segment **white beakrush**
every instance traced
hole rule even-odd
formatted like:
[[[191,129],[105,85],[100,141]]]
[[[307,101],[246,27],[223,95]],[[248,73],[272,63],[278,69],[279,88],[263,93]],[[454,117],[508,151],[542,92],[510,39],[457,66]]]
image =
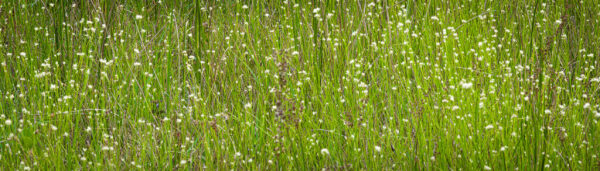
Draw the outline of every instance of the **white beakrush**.
[[[324,148],[322,149],[320,150],[322,151],[320,151],[322,155],[329,155],[330,154],[328,149]]]
[[[473,83],[463,82],[462,81],[461,86],[463,89],[469,89],[473,87]]]
[[[379,146],[375,146],[374,148],[376,152],[381,152],[381,147]]]

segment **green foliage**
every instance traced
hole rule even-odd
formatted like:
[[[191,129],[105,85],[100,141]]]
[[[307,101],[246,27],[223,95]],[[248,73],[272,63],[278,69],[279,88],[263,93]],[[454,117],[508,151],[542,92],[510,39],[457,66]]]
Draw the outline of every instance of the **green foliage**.
[[[0,170],[297,170],[600,170],[600,123],[600,39],[600,3],[594,0],[586,1],[443,1],[438,0],[420,1],[271,1],[209,0],[178,1],[158,0],[136,1],[108,0],[73,1],[44,0],[34,1],[8,0],[0,3]]]

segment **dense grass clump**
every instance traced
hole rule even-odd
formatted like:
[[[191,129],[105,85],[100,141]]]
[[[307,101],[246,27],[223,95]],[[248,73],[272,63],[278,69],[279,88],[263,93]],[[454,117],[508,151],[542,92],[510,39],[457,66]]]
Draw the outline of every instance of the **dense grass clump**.
[[[576,1],[540,0],[513,1],[483,0],[386,0],[362,1],[328,0],[324,1],[156,0],[3,0],[0,4],[0,170],[338,170],[600,170],[600,2],[593,0]]]

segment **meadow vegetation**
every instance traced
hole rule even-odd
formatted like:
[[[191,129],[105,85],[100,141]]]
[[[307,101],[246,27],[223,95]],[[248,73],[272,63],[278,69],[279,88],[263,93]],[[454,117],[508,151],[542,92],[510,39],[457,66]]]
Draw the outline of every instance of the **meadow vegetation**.
[[[236,0],[2,0],[0,6],[0,170],[326,170],[600,170],[600,3],[596,0],[529,0],[519,1],[477,0],[379,0],[357,1],[336,0],[312,1],[276,0],[254,1]]]

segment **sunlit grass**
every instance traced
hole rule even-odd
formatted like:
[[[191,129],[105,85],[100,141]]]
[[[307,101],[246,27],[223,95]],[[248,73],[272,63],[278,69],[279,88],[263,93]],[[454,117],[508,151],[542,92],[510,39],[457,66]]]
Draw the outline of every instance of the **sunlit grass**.
[[[439,1],[276,1],[118,1],[24,1],[0,1],[0,170],[200,170],[538,170],[600,170],[600,123],[600,39],[600,3],[596,1]]]

